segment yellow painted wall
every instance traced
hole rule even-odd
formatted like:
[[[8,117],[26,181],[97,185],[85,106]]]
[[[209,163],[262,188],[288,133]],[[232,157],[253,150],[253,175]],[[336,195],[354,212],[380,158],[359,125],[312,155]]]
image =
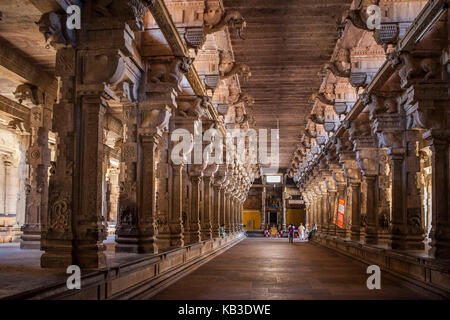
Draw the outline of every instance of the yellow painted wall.
[[[303,209],[287,209],[286,214],[286,225],[293,224],[297,229],[301,222],[304,226],[305,224],[305,210]]]
[[[250,230],[259,230],[261,227],[261,214],[259,210],[243,210],[243,224],[247,226],[243,229]]]

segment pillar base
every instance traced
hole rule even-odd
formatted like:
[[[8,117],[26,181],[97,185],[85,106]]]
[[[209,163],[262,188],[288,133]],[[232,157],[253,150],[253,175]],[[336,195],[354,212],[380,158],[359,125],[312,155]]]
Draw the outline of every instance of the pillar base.
[[[29,225],[24,225],[21,229],[23,233],[20,238],[20,248],[22,249],[26,249],[39,250],[41,246],[41,234],[40,225],[36,224],[27,224]]]
[[[206,228],[201,230],[201,236],[202,240],[206,240],[204,241],[210,240],[214,237],[212,237],[212,232],[210,228]]]
[[[129,227],[118,226],[120,227],[116,230],[115,245],[115,252],[120,253],[118,252],[129,253],[138,253],[138,249],[139,245],[137,228]]]
[[[185,244],[184,237],[181,235],[172,235],[170,239],[170,246],[173,248],[180,248],[184,247],[184,242]]]
[[[364,233],[363,233],[361,228],[359,227],[353,227],[352,225],[351,232],[351,237],[350,237],[352,241],[360,242],[364,240]]]
[[[40,250],[41,246],[41,237],[40,233],[38,234],[25,233],[21,236],[20,243],[20,249],[29,250]]]
[[[163,250],[169,249],[171,246],[171,237],[170,233],[158,233],[157,237],[155,238],[157,239],[156,241],[158,249]]]
[[[149,238],[131,237],[125,237],[116,235],[116,239],[115,250],[116,253],[126,253],[147,254],[158,253],[158,247],[154,238],[150,239]]]
[[[101,269],[106,268],[107,264],[106,263],[106,256],[102,249],[101,251],[93,252],[83,252],[78,254],[77,257],[76,261],[78,266],[83,269]]]
[[[42,255],[40,260],[42,268],[63,268],[65,269],[69,266],[75,264],[74,262],[72,242],[65,240],[46,240],[45,251]]]
[[[375,245],[379,244],[378,232],[366,232],[365,239],[365,243],[367,244],[371,244]]]
[[[351,235],[352,233],[350,228],[344,228],[342,231],[342,237],[343,239],[347,239],[349,240],[351,239]]]
[[[436,259],[440,259],[445,260],[450,259],[450,244],[446,244],[448,245],[441,245],[435,246],[430,249],[428,254],[429,254],[430,257]]]
[[[195,232],[190,231],[186,233],[185,238],[185,243],[187,244],[191,244],[200,243],[202,240],[201,236],[199,231],[193,231]]]
[[[389,243],[389,247],[394,250],[424,250],[425,246],[424,242],[420,238],[404,236],[393,235]]]

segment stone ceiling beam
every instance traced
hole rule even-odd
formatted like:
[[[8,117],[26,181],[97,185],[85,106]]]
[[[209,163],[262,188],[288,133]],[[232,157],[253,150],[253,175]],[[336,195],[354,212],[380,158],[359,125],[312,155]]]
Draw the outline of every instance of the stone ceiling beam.
[[[189,58],[189,52],[180,35],[163,0],[150,1],[149,8],[152,15],[169,45],[174,55],[180,57],[185,57]],[[189,72],[185,75],[195,94],[199,96],[207,96],[207,91],[199,76],[195,66],[191,64]],[[214,120],[218,122],[218,114],[214,108],[210,108],[210,112],[213,116]],[[222,125],[219,125],[221,131],[225,136],[225,131]]]
[[[395,49],[395,53],[407,52],[413,50],[417,44],[420,37],[428,30],[432,27],[444,10],[448,10],[449,0],[436,0],[428,2],[408,29],[405,35],[398,43]],[[396,71],[392,66],[392,61],[387,59],[369,84],[362,95],[358,99],[346,117],[342,122],[345,125],[340,125],[336,132],[335,136],[338,137],[342,136],[347,130],[346,125],[350,124],[353,120],[357,118],[364,109],[366,104],[363,100],[373,92],[383,86],[385,83]],[[333,140],[330,140],[325,146],[324,150],[329,150],[333,144]],[[317,159],[318,162],[325,153],[322,152]],[[315,167],[315,163],[310,167]]]
[[[58,86],[56,78],[43,71],[38,67],[29,59],[24,56],[22,52],[12,47],[4,40],[0,39],[0,76],[8,79],[17,83],[28,83],[36,86],[51,96],[56,97],[57,90]]]
[[[29,121],[30,113],[30,109],[20,104],[1,95],[0,96],[0,112],[4,112],[8,114],[10,116],[26,123]]]

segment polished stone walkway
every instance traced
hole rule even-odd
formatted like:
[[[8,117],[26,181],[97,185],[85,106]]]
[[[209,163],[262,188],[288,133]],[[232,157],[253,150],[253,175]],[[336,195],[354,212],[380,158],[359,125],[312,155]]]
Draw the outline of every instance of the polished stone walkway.
[[[304,242],[288,243],[287,239],[265,239],[249,238],[194,271],[157,295],[153,299],[184,299],[188,300],[227,299],[233,300],[248,299],[399,299],[426,299],[427,296],[412,290],[382,276],[381,285],[381,290],[368,290],[366,284],[367,279],[366,268],[361,264],[349,258],[337,254],[327,249]]]

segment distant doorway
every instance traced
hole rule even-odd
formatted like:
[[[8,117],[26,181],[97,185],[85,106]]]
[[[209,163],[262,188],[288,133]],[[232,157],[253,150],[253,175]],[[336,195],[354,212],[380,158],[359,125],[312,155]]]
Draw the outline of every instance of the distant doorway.
[[[274,225],[277,226],[277,212],[270,212],[269,215],[269,224],[270,226]]]

